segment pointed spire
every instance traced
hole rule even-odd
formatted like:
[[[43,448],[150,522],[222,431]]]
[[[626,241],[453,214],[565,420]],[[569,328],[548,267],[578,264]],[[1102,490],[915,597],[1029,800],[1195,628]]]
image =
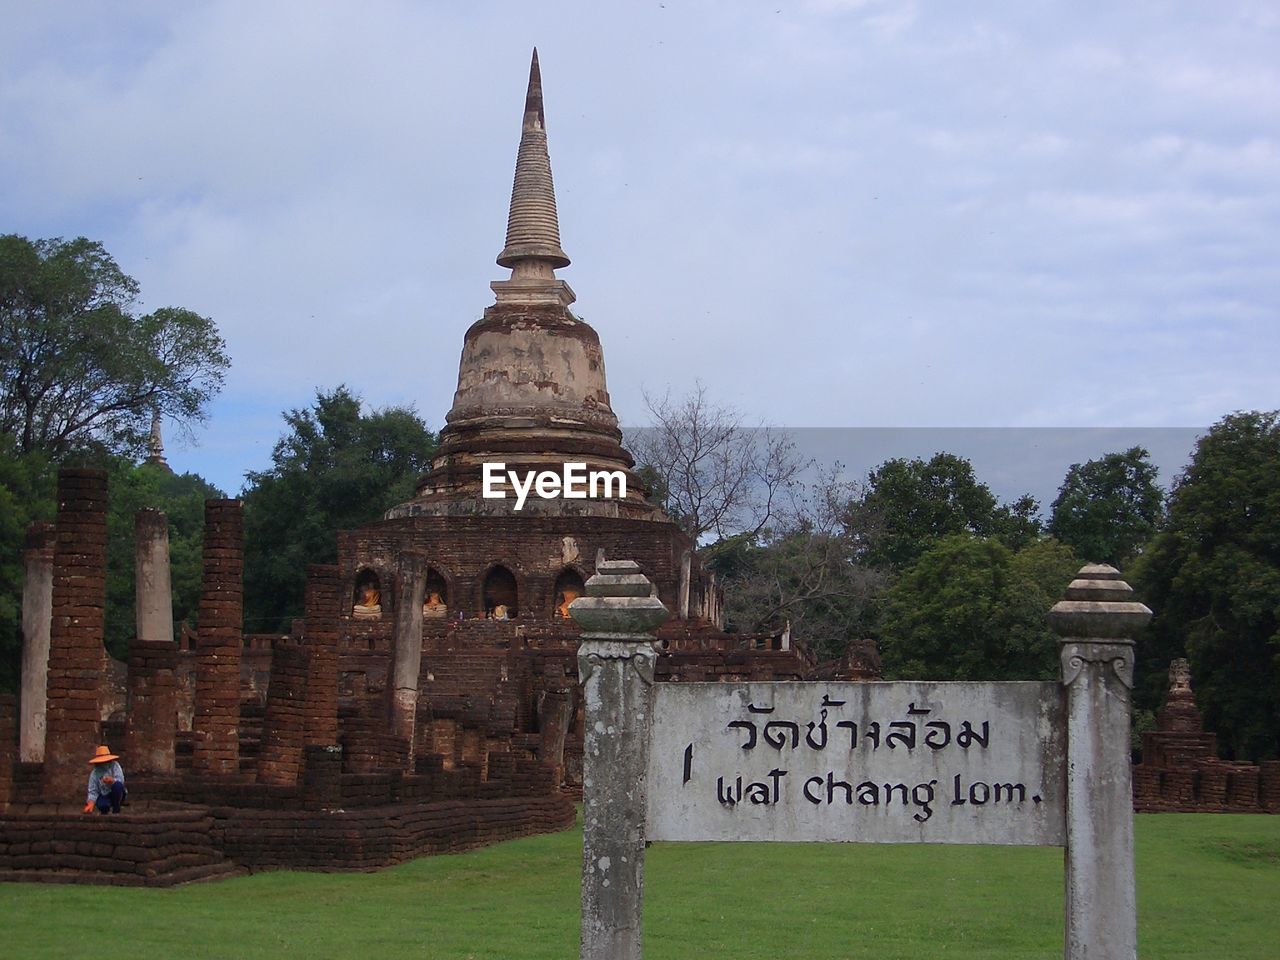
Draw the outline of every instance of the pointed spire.
[[[533,52],[511,200],[505,247],[497,259],[497,264],[514,270],[513,279],[527,272],[529,276],[549,275],[551,269],[569,266],[570,260],[561,248],[554,190],[547,143],[539,64],[536,47]]]
[[[150,431],[149,446],[149,454],[144,463],[162,467],[166,470],[170,469],[164,456],[164,449],[161,428],[161,416],[158,409],[153,409]]]

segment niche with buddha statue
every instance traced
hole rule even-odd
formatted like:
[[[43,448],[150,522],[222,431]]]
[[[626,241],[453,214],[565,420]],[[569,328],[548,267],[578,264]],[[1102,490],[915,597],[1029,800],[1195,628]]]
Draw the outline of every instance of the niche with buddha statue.
[[[553,607],[554,615],[561,618],[569,618],[568,606],[574,600],[583,595],[585,587],[583,577],[574,568],[565,568],[556,579],[553,592]]]
[[[424,593],[423,615],[424,619],[446,619],[448,614],[448,586],[447,582],[441,573],[433,567],[429,567],[427,572]]]
[[[380,578],[374,570],[365,568],[358,573],[355,582],[353,598],[352,616],[357,619],[380,619],[382,614],[382,594]]]

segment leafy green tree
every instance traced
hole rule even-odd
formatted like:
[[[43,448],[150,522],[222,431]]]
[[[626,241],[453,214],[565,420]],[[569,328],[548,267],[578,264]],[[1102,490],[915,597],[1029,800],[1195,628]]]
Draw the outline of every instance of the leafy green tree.
[[[1010,505],[999,505],[992,491],[977,479],[968,459],[942,452],[927,460],[888,459],[869,474],[865,494],[850,503],[845,525],[859,541],[859,559],[868,565],[898,570],[910,564],[940,538],[966,533],[979,537],[997,536],[1014,549],[1032,540],[1039,534],[1038,503],[1027,494]]]
[[[903,570],[888,592],[881,628],[880,645],[885,675],[891,678],[949,680],[1050,679],[1058,675],[1059,642],[1046,625],[1045,616],[1080,566],[1071,549],[1048,538],[1028,545],[1016,553],[995,539],[960,533],[939,539]]]
[[[168,307],[141,316],[134,310],[139,285],[122,271],[101,244],[86,239],[33,241],[16,235],[0,236],[0,431],[12,436],[20,454],[39,450],[57,460],[78,449],[96,446],[120,454],[138,454],[144,450],[153,411],[181,424],[202,420],[207,403],[220,390],[229,361],[213,321],[184,309]]]
[[[1169,660],[1184,655],[1190,658],[1197,697],[1208,727],[1218,733],[1224,752],[1238,759],[1268,759],[1280,756],[1280,411],[1234,413],[1217,422],[1197,443],[1192,460],[1172,488],[1166,525],[1135,568],[1135,584],[1155,615],[1139,649],[1138,705],[1152,710],[1163,700]]]
[[[1110,453],[1099,459],[1071,465],[1053,505],[1048,530],[1056,539],[1068,544],[1083,558],[1125,567],[1154,535],[1163,516],[1163,495],[1156,481],[1157,471],[1146,449],[1136,446],[1122,453]]]
[[[291,618],[302,615],[306,564],[336,561],[335,532],[379,519],[387,509],[412,497],[418,477],[427,469],[436,447],[436,437],[411,408],[391,407],[362,414],[360,399],[342,385],[329,392],[318,392],[312,408],[284,413],[288,431],[274,447],[270,470],[248,473],[245,494],[245,628],[254,633],[286,629]]]

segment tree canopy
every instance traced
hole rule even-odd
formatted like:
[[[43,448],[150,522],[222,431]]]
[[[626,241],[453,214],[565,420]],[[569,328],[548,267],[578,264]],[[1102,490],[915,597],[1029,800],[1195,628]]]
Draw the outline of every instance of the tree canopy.
[[[411,498],[418,478],[427,468],[436,447],[436,437],[411,408],[393,407],[362,413],[360,398],[342,385],[328,392],[318,391],[313,406],[284,413],[288,431],[274,446],[271,469],[249,473],[243,497],[245,508],[245,628],[253,633],[286,629],[291,618],[302,615],[306,565],[336,561],[335,533],[380,518],[388,508]]]
[[[1190,659],[1197,695],[1208,728],[1217,732],[1225,753],[1236,758],[1259,760],[1280,757],[1280,411],[1233,413],[1217,423],[1198,441],[1190,464],[1173,485],[1165,527],[1142,557],[1134,576],[1141,595],[1155,615],[1139,650],[1139,703],[1151,709],[1162,702],[1169,660],[1184,654]]]
[[[938,540],[904,569],[888,591],[879,644],[886,678],[968,680],[1050,679],[1058,675],[1060,642],[1047,626],[1045,614],[1060,597],[1081,564],[1069,547],[1050,539],[1036,541],[1015,552],[997,540],[960,532]]]
[[[208,402],[220,390],[229,361],[214,322],[186,309],[167,307],[140,316],[135,310],[139,284],[123,272],[101,244],[84,238],[32,240],[16,235],[0,236],[0,431],[12,435],[18,453],[41,451],[56,460],[77,449],[100,447],[115,454],[138,454],[144,450],[152,415],[157,412],[181,425],[202,419]]]
[[[1039,532],[1038,503],[1027,494],[1008,505],[1000,505],[987,485],[978,480],[968,459],[941,451],[928,460],[891,458],[869,473],[865,493],[850,502],[846,526],[859,541],[858,558],[864,564],[898,570],[910,564],[937,540],[963,532],[979,537],[996,537],[1014,549],[1032,540]]]
[[[1157,471],[1146,448],[1135,446],[1122,453],[1110,453],[1099,459],[1071,465],[1053,505],[1048,530],[1055,538],[1069,545],[1086,561],[1103,562],[1124,568],[1154,535],[1163,516],[1163,494],[1156,481]]]

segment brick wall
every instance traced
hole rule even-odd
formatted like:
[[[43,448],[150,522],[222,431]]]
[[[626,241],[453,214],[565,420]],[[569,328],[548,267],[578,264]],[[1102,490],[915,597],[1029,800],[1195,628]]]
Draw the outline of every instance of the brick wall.
[[[107,661],[103,643],[105,592],[107,483],[105,470],[61,469],[58,478],[58,506],[54,555],[52,613],[46,711],[46,744],[43,777],[44,792],[52,799],[71,801],[82,794],[88,774],[87,763],[100,739],[99,685]]]
[[[227,776],[239,773],[239,750],[238,733],[240,705],[242,631],[243,541],[242,503],[236,500],[206,500],[202,590],[199,605],[192,768],[200,773]]]

